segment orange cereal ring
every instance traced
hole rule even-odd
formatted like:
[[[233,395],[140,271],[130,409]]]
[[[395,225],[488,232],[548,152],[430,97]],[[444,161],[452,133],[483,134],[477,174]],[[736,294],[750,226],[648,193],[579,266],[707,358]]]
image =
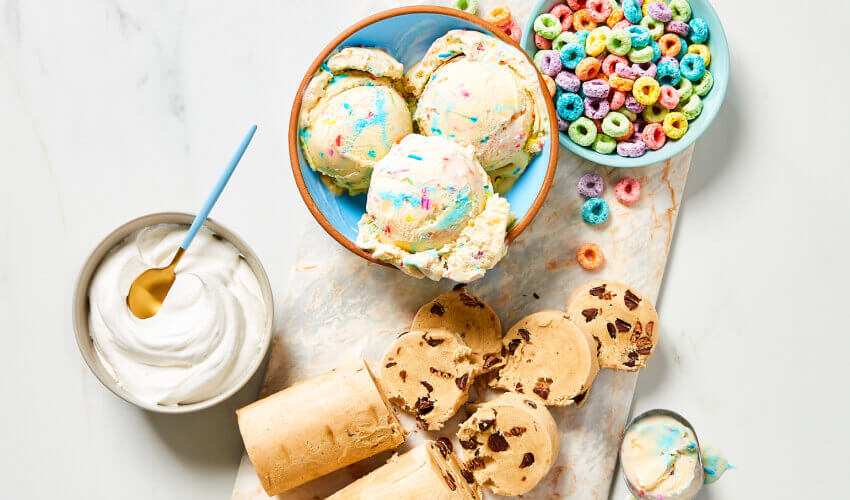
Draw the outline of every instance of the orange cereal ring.
[[[624,19],[624,12],[622,7],[614,7],[606,22],[609,27],[613,29],[615,25]]]
[[[576,31],[583,30],[591,31],[597,28],[597,23],[591,18],[587,9],[583,9],[574,13],[573,18],[573,27]]]
[[[624,92],[631,92],[633,87],[634,81],[620,76],[617,74],[613,73],[608,77],[609,85],[615,89]]]
[[[595,58],[591,57],[587,57],[579,62],[575,70],[575,74],[581,81],[585,81],[593,79],[598,75],[601,69],[601,63]]]
[[[487,15],[485,19],[499,27],[503,27],[507,26],[511,19],[511,12],[508,6],[503,6],[501,7],[497,7],[491,10]]]
[[[660,47],[662,55],[665,56],[676,57],[681,50],[681,44],[680,37],[677,35],[672,33],[668,33],[658,38],[658,43]]]
[[[584,243],[578,250],[577,255],[577,259],[579,263],[584,269],[591,270],[597,269],[604,262],[604,256],[599,246],[594,243]]]

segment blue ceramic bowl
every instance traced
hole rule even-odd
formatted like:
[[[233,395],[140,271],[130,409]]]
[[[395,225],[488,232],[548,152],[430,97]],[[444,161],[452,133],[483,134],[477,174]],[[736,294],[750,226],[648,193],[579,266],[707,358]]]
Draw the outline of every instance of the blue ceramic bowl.
[[[333,195],[321,180],[320,175],[310,168],[303,156],[297,133],[297,126],[303,91],[321,64],[337,49],[346,46],[370,46],[382,48],[399,60],[406,68],[422,58],[433,41],[452,29],[468,29],[484,32],[516,47],[521,51],[518,45],[494,26],[479,18],[454,9],[434,6],[416,6],[387,10],[362,20],[343,32],[322,50],[305,74],[293,105],[290,120],[289,139],[290,157],[295,181],[308,208],[320,225],[337,241],[351,251],[369,260],[381,264],[355,245],[358,221],[365,212],[366,196]],[[535,216],[547,194],[555,173],[558,151],[556,144],[558,131],[554,105],[547,99],[550,125],[550,133],[542,152],[534,157],[527,170],[505,196],[518,220],[506,237],[509,243],[520,234]],[[543,80],[538,80],[544,93],[548,93]]]
[[[637,158],[626,158],[615,154],[605,155],[573,143],[566,133],[559,133],[559,142],[571,152],[591,162],[614,167],[638,167],[662,162],[682,152],[694,143],[711,124],[722,105],[728,86],[730,70],[730,58],[727,40],[720,19],[707,0],[688,0],[693,12],[693,16],[703,18],[709,26],[710,36],[707,44],[711,52],[710,70],[714,79],[713,88],[703,100],[703,110],[699,117],[689,123],[689,131],[679,140],[668,140],[664,147],[656,151],[647,150],[646,154]],[[538,50],[534,43],[533,23],[538,14],[547,12],[556,4],[564,3],[564,0],[538,0],[524,28],[521,44],[525,51],[532,55]]]

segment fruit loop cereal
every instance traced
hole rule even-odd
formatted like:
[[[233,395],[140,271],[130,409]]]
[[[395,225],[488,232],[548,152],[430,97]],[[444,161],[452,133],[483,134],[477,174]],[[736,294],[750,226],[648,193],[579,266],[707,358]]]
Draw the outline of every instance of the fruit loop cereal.
[[[604,189],[604,181],[601,176],[591,173],[582,176],[578,183],[578,191],[581,196],[588,198],[594,198],[599,196]]]
[[[583,205],[582,210],[582,216],[584,221],[592,225],[597,225],[603,223],[608,218],[610,211],[608,203],[601,198],[597,197],[588,199]],[[625,144],[624,142],[619,145]]]
[[[452,6],[456,9],[461,10],[470,14],[475,15],[478,10],[478,0],[454,0]]]
[[[564,0],[534,20],[535,45],[539,50],[533,59],[541,72],[554,80],[557,88],[554,98],[559,120],[559,130],[566,133],[574,143],[604,154],[618,154],[625,157],[640,157],[648,150],[659,150],[670,140],[678,140],[688,132],[689,123],[702,113],[703,99],[710,91],[714,82],[710,71],[711,53],[707,44],[710,36],[708,22],[694,15],[688,0]],[[589,222],[585,206],[585,220]]]
[[[582,267],[587,270],[594,270],[601,266],[604,260],[604,256],[599,246],[594,243],[586,243],[581,245],[577,253],[577,260]]]
[[[617,183],[615,189],[615,194],[618,201],[622,204],[627,206],[632,204],[640,198],[640,183],[636,180],[632,178],[624,178]]]

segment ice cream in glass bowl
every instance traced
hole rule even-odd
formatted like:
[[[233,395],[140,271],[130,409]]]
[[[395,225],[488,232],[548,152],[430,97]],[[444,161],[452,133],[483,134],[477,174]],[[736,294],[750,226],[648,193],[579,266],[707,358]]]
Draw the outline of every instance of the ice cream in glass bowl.
[[[411,276],[467,282],[480,278],[502,258],[510,243],[529,225],[545,199],[554,176],[558,152],[556,114],[544,82],[528,56],[509,37],[484,20],[455,9],[433,6],[412,6],[384,11],[362,20],[338,35],[320,52],[304,76],[291,113],[289,143],[293,173],[302,198],[315,219],[340,244],[365,259],[402,270]],[[492,85],[482,84],[483,74]]]

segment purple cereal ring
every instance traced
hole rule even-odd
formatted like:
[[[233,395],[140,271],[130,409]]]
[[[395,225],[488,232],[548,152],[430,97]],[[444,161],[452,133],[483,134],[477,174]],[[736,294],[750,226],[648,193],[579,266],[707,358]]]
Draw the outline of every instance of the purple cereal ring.
[[[686,23],[682,21],[677,20],[673,20],[666,24],[665,28],[667,32],[673,33],[678,35],[684,38],[688,35],[690,30],[690,26]]]
[[[540,60],[541,71],[548,76],[553,77],[559,74],[562,69],[562,64],[559,52],[552,50],[548,50],[543,53]]]
[[[657,74],[657,66],[651,62],[645,63],[636,63],[632,65],[632,69],[640,76],[646,76],[651,78],[655,78]]]
[[[556,113],[558,127],[559,131],[565,132],[568,130],[570,123],[562,118],[558,115]]]
[[[587,117],[595,120],[604,118],[610,111],[610,104],[604,98],[586,97],[584,100],[584,112]]]
[[[627,79],[633,80],[637,79],[639,75],[632,67],[625,63],[618,62],[615,66],[615,73],[620,76]]]
[[[604,181],[600,175],[590,173],[584,175],[580,178],[577,186],[579,194],[587,198],[591,198],[598,197],[604,189]]]
[[[595,98],[607,98],[610,91],[610,85],[605,81],[601,79],[594,79],[583,83],[582,89],[585,96]]]
[[[658,1],[656,2],[652,2],[647,5],[647,14],[652,18],[663,23],[668,22],[672,20],[673,13],[669,6],[662,2]]]
[[[581,81],[576,75],[567,71],[560,71],[555,78],[555,82],[557,86],[566,91],[576,93],[581,89]]]
[[[632,94],[626,95],[625,105],[626,109],[634,113],[641,113],[645,108],[645,106],[637,101]]]
[[[618,155],[631,158],[634,157],[639,157],[645,154],[646,147],[644,142],[640,140],[631,140],[618,143],[617,150]]]

